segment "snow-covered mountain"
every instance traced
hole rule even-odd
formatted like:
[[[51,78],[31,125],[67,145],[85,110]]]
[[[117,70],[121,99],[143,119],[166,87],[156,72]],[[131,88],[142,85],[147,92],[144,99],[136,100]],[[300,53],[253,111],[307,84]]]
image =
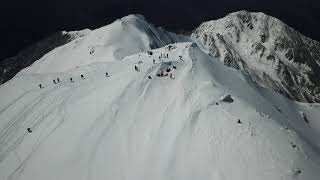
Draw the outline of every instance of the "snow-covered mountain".
[[[317,180],[320,175],[320,105],[294,102],[256,83],[247,73],[225,66],[219,58],[208,54],[188,37],[176,35],[153,27],[141,15],[129,15],[109,25],[92,31],[72,32],[74,40],[52,50],[30,66],[22,70],[11,80],[0,86],[0,180],[38,180],[123,179],[139,180],[144,179],[162,180],[169,179],[260,180],[281,179],[292,180],[296,179]]]
[[[43,39],[36,43],[24,49],[15,56],[0,61],[0,85],[10,80],[19,72],[23,69],[29,66],[46,54],[48,53],[57,47],[64,45],[76,39],[84,36],[91,31],[88,29],[80,31],[68,32],[63,31],[57,32],[48,37]]]
[[[76,37],[71,35],[73,34],[61,32],[58,32],[32,45],[18,53],[17,55],[0,61],[0,85],[8,81],[14,77],[18,72],[27,67],[55,48],[65,44],[73,40]]]
[[[96,62],[107,62],[121,60],[125,57],[139,52],[148,51],[152,49],[162,47],[168,44],[189,39],[187,37],[178,35],[164,31],[165,30],[156,28],[147,22],[142,15],[130,15],[118,20],[111,24],[90,32],[86,36],[77,39],[63,46],[57,48],[45,55],[38,61],[37,61],[31,66],[23,70],[33,73],[46,73],[63,72],[70,69],[84,65],[87,65]]]
[[[41,63],[41,65],[44,72],[52,71],[64,71],[70,68],[94,62],[99,62],[119,60],[127,55],[156,48],[179,41],[188,41],[188,37],[168,32],[161,28],[156,28],[151,24],[148,23],[142,15],[131,15],[118,20],[111,24],[93,31],[86,29],[81,31],[65,32],[58,32],[47,38],[25,49],[16,56],[6,59],[0,62],[0,84],[4,83],[14,77],[18,72],[34,63],[36,61],[40,59],[41,62],[48,62],[46,70]],[[33,69],[37,68],[37,61],[32,67]],[[58,66],[58,69],[53,68]]]
[[[254,81],[263,86],[274,90],[294,100],[302,102],[320,102],[320,43],[312,40],[302,35],[279,20],[273,17],[260,13],[252,13],[245,11],[241,11],[232,13],[222,19],[205,22],[195,29],[192,37],[202,45],[208,52],[211,56],[219,58],[224,64],[234,68],[244,70]]]

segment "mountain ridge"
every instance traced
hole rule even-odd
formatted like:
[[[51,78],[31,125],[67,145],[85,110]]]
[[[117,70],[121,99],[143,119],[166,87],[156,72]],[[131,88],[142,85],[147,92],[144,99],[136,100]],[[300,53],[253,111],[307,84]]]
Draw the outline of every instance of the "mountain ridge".
[[[46,54],[26,68],[22,69],[15,77],[0,86],[0,179],[9,180],[53,180],[106,179],[119,180],[128,179],[135,180],[150,179],[157,180],[174,179],[192,180],[196,179],[207,180],[214,179],[247,180],[294,179],[315,180],[320,176],[320,105],[315,103],[299,103],[291,100],[269,88],[261,86],[255,73],[266,67],[272,74],[273,70],[262,60],[258,61],[260,54],[268,54],[268,49],[263,53],[261,47],[257,45],[252,46],[252,40],[261,40],[259,35],[252,33],[239,34],[239,43],[251,42],[237,45],[237,29],[233,26],[226,32],[221,22],[222,30],[227,33],[212,37],[220,43],[211,43],[217,48],[209,49],[198,38],[174,34],[153,26],[140,16],[130,15],[98,29],[70,32],[68,36],[76,39],[60,46]],[[200,35],[218,30],[205,27],[198,31]],[[250,24],[245,23],[244,32],[250,32]],[[255,58],[241,60],[246,53]],[[254,70],[254,67],[260,68],[248,75],[244,70]],[[303,70],[308,71],[308,65]],[[215,49],[218,56],[214,56]]]
[[[188,42],[168,45],[162,48],[150,50],[152,54],[144,52],[124,57],[121,61],[97,62],[59,73],[26,73],[17,77],[0,87],[0,178],[5,179],[41,180],[46,179],[122,179],[125,175],[133,179],[202,179],[239,179],[243,180],[296,179],[315,180],[319,175],[320,163],[318,134],[320,133],[320,127],[317,119],[320,106],[309,107],[306,103],[304,108],[297,104],[252,82],[248,76],[240,71],[225,66],[220,61],[205,54],[195,43]],[[310,123],[305,122],[299,112],[304,112]],[[54,84],[51,80],[60,77],[60,83]],[[44,87],[36,87],[40,82]],[[313,118],[311,111],[316,111]],[[79,76],[84,74],[84,79]],[[29,127],[33,132],[28,132]]]
[[[318,75],[320,72],[320,43],[304,36],[287,25],[280,20],[262,13],[251,13],[247,11],[239,11],[228,15],[224,18],[218,20],[214,20],[202,23],[191,36],[202,45],[212,56],[217,57],[226,65],[237,69],[241,69],[251,76],[254,81],[263,86],[271,89],[291,99],[303,102],[319,102],[320,98],[319,94],[320,90],[320,79]]]

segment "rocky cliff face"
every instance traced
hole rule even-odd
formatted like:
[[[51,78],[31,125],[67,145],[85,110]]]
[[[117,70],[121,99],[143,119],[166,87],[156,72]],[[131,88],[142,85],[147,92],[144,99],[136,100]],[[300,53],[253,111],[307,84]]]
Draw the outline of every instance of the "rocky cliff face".
[[[17,54],[16,56],[8,58],[0,62],[0,85],[8,81],[14,77],[19,71],[26,67],[30,65],[52,50],[57,47],[65,44],[71,41],[80,37],[84,36],[88,30],[84,30],[86,31],[76,32],[69,32],[71,33],[63,32],[58,32],[28,47]]]
[[[225,65],[245,71],[253,80],[264,87],[273,89],[273,90],[282,94],[291,99],[302,102],[320,102],[320,43],[312,40],[304,36],[279,20],[273,17],[260,13],[252,13],[245,11],[232,13],[221,19],[203,23],[193,31],[192,38],[194,39],[206,49],[211,56],[218,57]]]

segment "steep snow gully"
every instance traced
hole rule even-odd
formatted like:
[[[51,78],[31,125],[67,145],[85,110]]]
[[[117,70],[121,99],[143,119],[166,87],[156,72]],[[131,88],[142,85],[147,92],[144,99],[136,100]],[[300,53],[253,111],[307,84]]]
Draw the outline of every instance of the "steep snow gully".
[[[0,87],[0,179],[42,180],[117,179],[139,180],[144,179],[162,180],[167,179],[177,179],[249,180],[292,179],[315,180],[320,177],[320,158],[319,154],[320,140],[319,105],[293,102],[270,90],[261,87],[240,71],[225,66],[217,59],[204,53],[195,43],[189,42],[175,43],[151,50],[147,45],[141,52],[134,52],[122,57],[102,62],[100,57],[91,57],[90,62],[67,61],[68,69],[61,63],[61,67],[51,62],[57,57],[81,56],[82,51],[73,48],[75,41],[56,49],[29,67],[21,71],[17,76]],[[106,57],[111,57],[118,47],[109,45]],[[78,41],[85,48],[86,41],[94,36],[89,34]],[[59,77],[60,82],[52,83]]]

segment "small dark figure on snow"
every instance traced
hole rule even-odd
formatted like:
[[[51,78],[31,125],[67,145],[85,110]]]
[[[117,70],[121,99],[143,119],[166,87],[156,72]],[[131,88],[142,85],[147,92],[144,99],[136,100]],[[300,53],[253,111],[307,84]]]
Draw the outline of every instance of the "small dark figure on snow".
[[[53,83],[56,84],[56,80],[53,80]]]
[[[166,57],[168,58],[169,57],[167,53]]]
[[[109,77],[109,75],[107,71],[106,73],[106,77]]]
[[[70,77],[70,81],[73,82],[74,82],[72,77],[71,79]]]
[[[171,79],[175,79],[173,76],[172,72],[170,75],[170,77]]]
[[[152,54],[153,56],[153,52],[151,51],[147,51],[147,54],[151,56]]]
[[[179,56],[179,59],[182,60],[182,56]]]
[[[27,128],[27,130],[30,134],[32,132],[31,128]]]
[[[291,142],[291,144],[292,148],[296,148],[297,146],[297,145]]]
[[[41,83],[40,85],[39,83],[39,88],[42,89],[43,88]]]
[[[135,71],[139,72],[139,70],[137,66],[135,66]]]
[[[156,75],[156,76],[161,77],[163,77],[164,73],[163,75],[163,71],[161,71],[161,72]]]
[[[234,99],[230,96],[232,95],[226,95],[222,100],[223,102],[232,103],[234,102]]]
[[[310,123],[305,113],[301,112],[303,113],[301,113],[302,117],[307,124],[309,124]]]
[[[155,60],[153,60],[153,64],[155,64]]]
[[[58,84],[60,81],[60,79],[58,77],[57,80]]]
[[[301,174],[302,173],[301,169],[295,169],[294,171],[294,175],[297,176]]]
[[[172,69],[168,68],[167,67],[166,72],[170,72],[171,70]]]
[[[173,66],[174,69],[177,69],[176,66]]]
[[[150,79],[152,79],[152,77],[150,76],[147,77]]]
[[[83,77],[85,76],[81,74],[81,78],[82,80],[86,78]]]
[[[237,122],[238,124],[242,124],[241,120],[239,118]]]

